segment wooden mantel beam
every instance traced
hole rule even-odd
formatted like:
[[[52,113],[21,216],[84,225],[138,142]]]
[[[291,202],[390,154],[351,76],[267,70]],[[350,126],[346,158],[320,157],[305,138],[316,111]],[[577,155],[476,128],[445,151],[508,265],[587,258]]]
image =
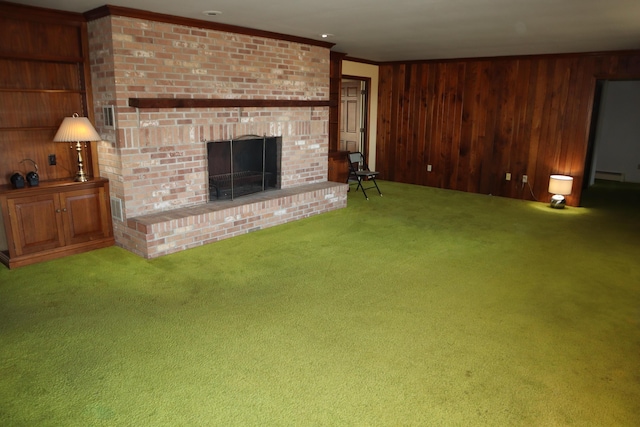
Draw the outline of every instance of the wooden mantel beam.
[[[187,98],[129,98],[129,107],[152,109],[163,108],[224,108],[247,107],[279,107],[283,108],[292,107],[336,107],[336,101],[332,100],[294,100],[272,99],[229,99]]]

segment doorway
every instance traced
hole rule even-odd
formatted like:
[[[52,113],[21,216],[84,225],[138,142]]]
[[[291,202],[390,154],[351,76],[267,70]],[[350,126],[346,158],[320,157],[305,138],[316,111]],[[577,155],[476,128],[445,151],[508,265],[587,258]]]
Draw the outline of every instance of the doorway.
[[[354,152],[358,151],[362,152],[366,159],[368,157],[368,131],[367,127],[368,117],[368,106],[369,80],[362,78],[350,76],[342,76],[341,86],[340,127],[339,151],[343,151]]]
[[[583,195],[598,181],[605,189],[640,183],[640,101],[640,80],[620,79],[597,79],[595,88],[587,154],[585,162],[583,185]]]
[[[595,179],[640,183],[640,134],[640,80],[598,80],[596,84],[588,154],[585,166],[585,188],[594,183]]]

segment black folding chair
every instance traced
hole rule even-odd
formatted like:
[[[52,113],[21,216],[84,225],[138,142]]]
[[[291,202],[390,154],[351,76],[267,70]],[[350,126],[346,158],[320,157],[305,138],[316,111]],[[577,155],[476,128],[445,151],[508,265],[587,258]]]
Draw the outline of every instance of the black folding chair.
[[[347,180],[348,185],[357,181],[356,191],[361,188],[366,199],[369,200],[365,190],[376,188],[380,196],[383,196],[376,182],[376,178],[379,172],[370,170],[362,153],[360,152],[352,152],[348,154],[349,172],[350,170]],[[371,181],[373,185],[365,188],[363,185],[363,181]]]

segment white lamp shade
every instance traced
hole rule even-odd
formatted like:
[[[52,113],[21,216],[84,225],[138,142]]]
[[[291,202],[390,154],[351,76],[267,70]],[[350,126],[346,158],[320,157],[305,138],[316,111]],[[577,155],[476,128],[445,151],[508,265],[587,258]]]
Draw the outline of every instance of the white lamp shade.
[[[550,178],[548,190],[550,193],[558,195],[567,195],[571,194],[572,188],[573,178],[569,176],[559,175],[551,175]]]
[[[65,117],[53,140],[56,142],[74,142],[97,141],[101,140],[100,136],[87,118],[75,115],[72,117]]]

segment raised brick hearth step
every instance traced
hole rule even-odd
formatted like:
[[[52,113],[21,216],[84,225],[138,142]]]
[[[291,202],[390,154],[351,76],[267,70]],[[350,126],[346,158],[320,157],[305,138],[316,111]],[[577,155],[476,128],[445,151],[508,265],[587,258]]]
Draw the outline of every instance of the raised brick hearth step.
[[[254,231],[337,209],[346,207],[348,185],[334,182],[321,182],[291,188],[267,191],[246,196],[232,200],[218,201],[127,219],[128,232],[126,238],[131,240],[126,248],[146,258],[153,258]]]

